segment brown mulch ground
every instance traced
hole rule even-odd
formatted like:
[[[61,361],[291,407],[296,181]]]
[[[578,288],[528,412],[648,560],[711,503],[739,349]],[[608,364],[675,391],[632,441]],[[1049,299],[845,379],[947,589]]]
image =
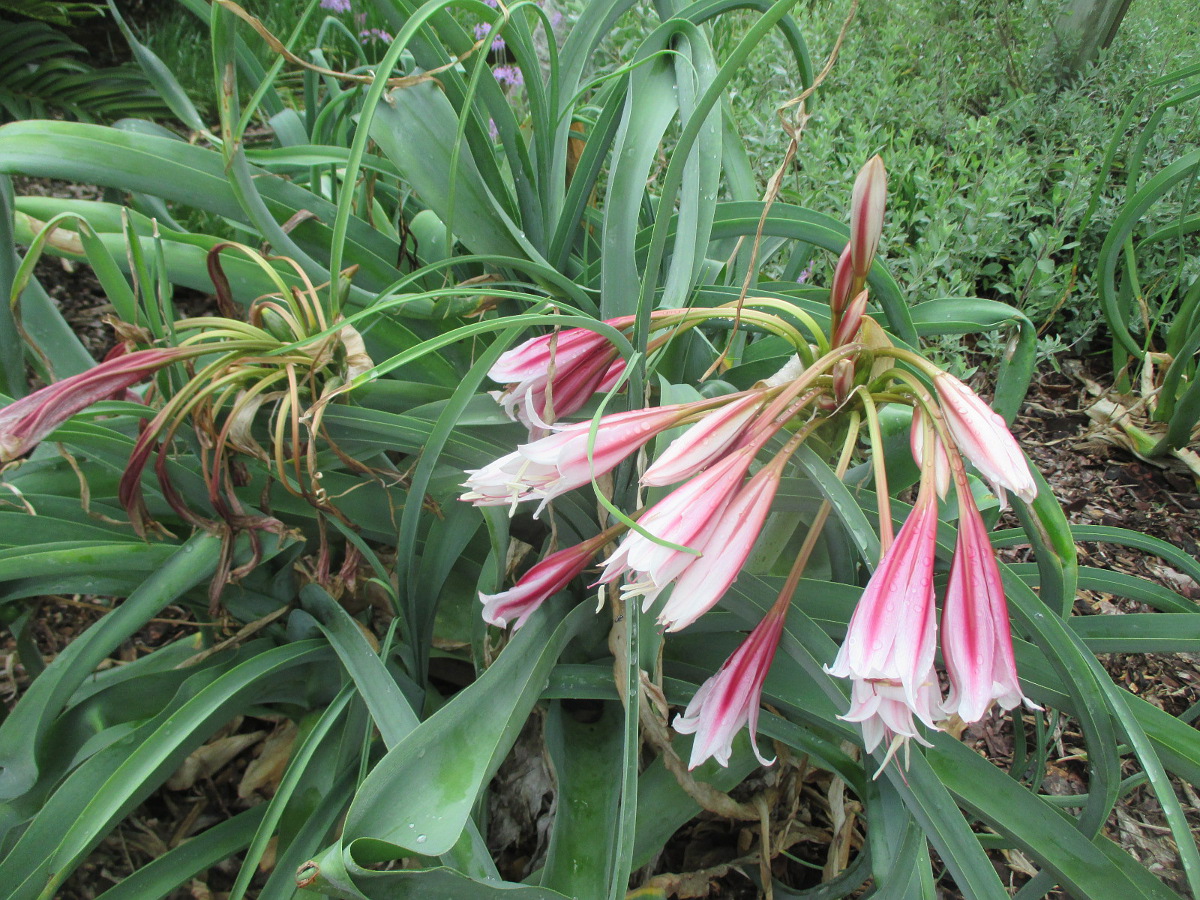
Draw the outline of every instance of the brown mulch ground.
[[[1014,430],[1050,483],[1073,523],[1118,526],[1156,536],[1200,558],[1200,493],[1187,470],[1179,465],[1155,466],[1101,441],[1085,410],[1091,401],[1078,378],[1049,371],[1034,385]],[[176,789],[159,791],[102,844],[59,895],[68,900],[92,898],[175,843],[246,805],[236,795],[257,749],[249,747],[220,770]],[[776,857],[773,873],[797,887],[818,884],[832,834],[840,832],[840,864],[857,853],[863,839],[853,796],[841,796],[828,774],[782,766],[754,775],[737,796],[743,800],[769,786],[775,795],[774,820],[792,822],[787,855]],[[745,862],[756,845],[759,826],[702,814],[686,826],[666,847],[651,874],[684,873],[656,883],[678,897],[752,898],[757,894],[746,874],[757,870],[757,862]],[[1176,716],[1200,702],[1200,658],[1190,655],[1109,655],[1101,660],[1117,682]],[[1186,892],[1159,805],[1144,786],[1124,797],[1107,824],[1107,834],[1176,889]],[[37,274],[93,354],[100,358],[111,344],[111,332],[98,321],[109,309],[90,269],[47,258],[40,263]],[[1200,603],[1200,586],[1156,557],[1108,544],[1080,544],[1080,565],[1110,569],[1154,580]],[[49,657],[104,613],[104,603],[93,598],[46,598],[35,631],[40,646]],[[1088,791],[1083,739],[1073,721],[1060,720],[1042,787],[1049,793],[1069,795]],[[1013,735],[1008,717],[990,719],[964,730],[963,739],[1002,767],[1012,761]],[[133,655],[189,632],[184,611],[171,608],[126,650]],[[515,877],[536,861],[538,841],[499,836],[505,873]],[[1084,590],[1075,603],[1078,615],[1098,615],[1148,611],[1143,605]],[[237,870],[231,863],[179,892],[178,897],[221,897]],[[995,851],[992,856],[1003,879],[1017,888],[1027,879],[1033,865],[1019,853]],[[276,732],[277,723],[247,718],[221,736]],[[1194,824],[1200,827],[1200,802],[1191,786],[1180,784],[1176,792]],[[548,799],[531,812],[532,822],[543,827],[551,805]],[[1105,382],[1104,361],[1082,367],[1096,381]],[[19,687],[12,668],[4,699],[11,703]],[[206,298],[184,294],[181,300],[201,310]],[[1016,547],[1005,552],[1010,560],[1024,560],[1027,549]],[[524,784],[538,782],[537,772],[518,768]],[[10,645],[0,651],[13,664]]]

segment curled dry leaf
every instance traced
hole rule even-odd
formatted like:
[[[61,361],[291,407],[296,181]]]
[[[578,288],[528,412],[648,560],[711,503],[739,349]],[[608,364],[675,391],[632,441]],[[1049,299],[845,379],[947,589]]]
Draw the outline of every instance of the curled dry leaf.
[[[268,798],[273,795],[278,786],[288,763],[297,734],[297,725],[291,720],[286,720],[266,738],[258,755],[248,766],[238,786],[237,794],[240,799],[248,799],[256,795]]]
[[[189,789],[199,780],[210,777],[224,767],[245,750],[262,740],[267,733],[261,730],[243,734],[236,734],[214,740],[200,747],[187,757],[172,777],[167,781],[166,786],[169,790],[180,791]]]

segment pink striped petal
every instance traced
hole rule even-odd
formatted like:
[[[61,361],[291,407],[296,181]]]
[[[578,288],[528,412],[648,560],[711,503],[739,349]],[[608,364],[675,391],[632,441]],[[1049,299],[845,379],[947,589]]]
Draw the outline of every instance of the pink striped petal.
[[[716,460],[731,447],[762,405],[764,394],[760,391],[754,391],[707,414],[671,443],[641,477],[643,485],[662,486],[676,483],[698,472]]]
[[[934,381],[950,433],[962,453],[990,483],[1003,504],[1006,490],[1011,490],[1029,504],[1036,498],[1037,487],[1024,456],[1003,419],[982,401],[971,389],[949,373],[939,372]]]
[[[676,717],[672,725],[678,733],[695,734],[689,761],[689,769],[693,769],[712,756],[721,766],[727,766],[732,752],[732,741],[743,726],[747,724],[754,753],[762,765],[770,765],[775,761],[765,759],[757,747],[757,728],[762,687],[778,645],[784,622],[784,613],[773,608],[719,670],[700,687],[682,715]]]
[[[1017,675],[1006,603],[1001,578],[982,518],[969,492],[960,487],[960,519],[957,543],[943,610],[941,650],[952,688],[944,709],[956,713],[967,723],[981,720],[994,701],[1006,710],[1013,708],[1024,699]]]

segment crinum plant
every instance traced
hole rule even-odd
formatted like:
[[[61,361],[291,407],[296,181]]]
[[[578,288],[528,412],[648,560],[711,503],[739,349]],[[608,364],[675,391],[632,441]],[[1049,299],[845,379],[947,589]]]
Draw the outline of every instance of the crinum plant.
[[[1011,419],[1032,373],[1034,330],[1020,313],[986,300],[908,297],[874,253],[883,223],[883,164],[870,162],[851,196],[851,225],[775,200],[785,167],[761,195],[722,93],[766,34],[777,30],[804,85],[814,78],[789,2],[664,4],[621,66],[594,70],[596,51],[633,4],[587,3],[558,44],[537,4],[375,2],[379,57],[339,72],[322,49],[297,47],[308,5],[293,36],[273,36],[235,3],[183,2],[210,22],[219,122],[205,122],[152,53],[133,45],[191,140],[144,121],[110,129],[64,122],[18,122],[0,129],[0,171],[105,185],[105,202],[2,193],[4,238],[15,247],[88,262],[110,298],[124,352],[96,366],[7,247],[0,268],[13,313],[0,330],[8,405],[0,415],[9,505],[0,508],[0,594],[26,673],[21,696],[0,730],[0,880],[16,898],[49,896],[183,764],[265,716],[284,768],[261,791],[110,888],[109,898],[163,896],[201,876],[234,896],[621,898],[687,823],[705,810],[746,824],[747,843],[729,859],[776,894],[934,896],[942,877],[969,898],[1008,896],[989,851],[1017,849],[1038,870],[1021,891],[1158,898],[1168,889],[1101,833],[1118,799],[1144,783],[1157,793],[1189,879],[1198,871],[1171,777],[1199,781],[1194,730],[1112,684],[1094,650],[1194,649],[1193,604],[1169,590],[1078,569],[1072,531],[1050,493],[976,394],[922,357],[923,338],[1016,327],[996,371],[995,408]],[[497,774],[528,721],[554,775],[555,813],[523,867],[490,839],[485,797],[504,794]],[[124,598],[46,665],[32,641],[40,603],[61,594]],[[1084,735],[1088,792],[1066,808],[1041,787],[1064,716]],[[1083,625],[1069,613],[1080,582],[1149,603],[1163,614]],[[1006,771],[956,739],[957,723],[1011,711],[1014,750]],[[190,631],[119,665],[108,661],[171,603],[190,613]],[[177,287],[216,293],[220,317],[177,316]],[[1171,547],[1112,530],[1096,537],[1150,547],[1190,574],[1198,567]],[[715,54],[708,29],[729,19],[744,29],[725,57]],[[991,545],[1030,544],[1037,563],[998,563]],[[988,534],[1006,490],[1023,527]],[[280,52],[265,69],[247,42]],[[200,874],[232,857],[236,875]],[[730,795],[770,755],[779,761]],[[29,391],[26,362],[49,386]]]

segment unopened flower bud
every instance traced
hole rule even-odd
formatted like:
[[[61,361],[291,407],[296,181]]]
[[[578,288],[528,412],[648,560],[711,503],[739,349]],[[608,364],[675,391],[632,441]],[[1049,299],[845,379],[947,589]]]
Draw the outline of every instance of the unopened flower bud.
[[[881,158],[877,154],[861,169],[854,184],[851,207],[851,233],[850,248],[854,275],[857,280],[865,279],[878,246],[881,233],[886,199],[886,172]]]
[[[842,253],[835,268],[830,296],[830,307],[836,325],[852,297],[852,290],[854,277],[850,252],[852,252],[849,243]]]
[[[842,346],[853,341],[858,334],[866,308],[868,296],[867,291],[862,291],[854,298],[846,308],[835,330],[831,343],[831,348]]]
[[[841,359],[835,365],[832,372],[834,394],[837,404],[841,405],[845,402],[854,388],[855,374],[855,363],[849,359]]]
[[[947,497],[950,481],[950,464],[944,445],[921,408],[917,405],[914,409],[910,438],[911,451],[915,462],[921,469],[923,479],[928,474],[932,476],[938,494],[943,500]],[[931,472],[925,470],[925,442],[930,439],[933,441],[932,455],[933,465]]]

